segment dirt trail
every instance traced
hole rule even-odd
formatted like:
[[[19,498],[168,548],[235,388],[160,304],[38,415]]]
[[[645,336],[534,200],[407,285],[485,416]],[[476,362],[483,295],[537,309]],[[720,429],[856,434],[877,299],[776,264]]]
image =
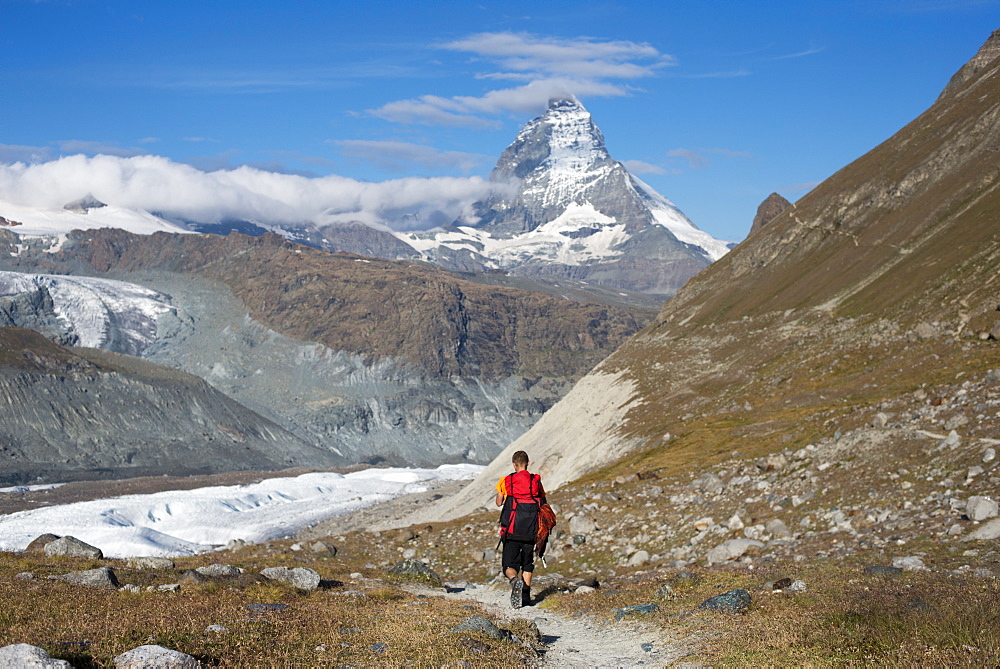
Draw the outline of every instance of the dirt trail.
[[[673,666],[691,652],[696,643],[695,639],[671,639],[668,632],[634,620],[606,623],[586,617],[570,617],[539,606],[529,606],[514,610],[510,605],[510,588],[505,584],[470,584],[466,586],[449,587],[448,592],[421,590],[424,594],[476,602],[484,606],[490,614],[499,618],[520,618],[535,621],[546,647],[538,666],[545,667],[624,667],[640,666],[655,667]],[[539,578],[532,589],[536,591],[545,587],[544,578]]]

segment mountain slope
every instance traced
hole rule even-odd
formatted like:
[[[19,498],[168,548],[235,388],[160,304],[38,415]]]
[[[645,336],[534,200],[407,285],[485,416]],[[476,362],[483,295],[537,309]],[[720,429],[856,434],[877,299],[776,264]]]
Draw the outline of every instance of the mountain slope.
[[[313,447],[216,391],[196,377],[135,358],[91,349],[69,349],[57,346],[35,332],[20,328],[0,328],[0,395],[4,404],[4,418],[0,425],[0,481],[7,483],[29,483],[39,477],[58,480],[186,473],[207,473],[243,469],[280,469],[295,465],[326,467],[346,462],[329,451]]]
[[[999,329],[1000,279],[1000,163],[1000,58],[992,59],[889,140],[837,173],[699,275],[665,305],[656,321],[605,361],[532,429],[505,451],[463,495],[433,513],[458,516],[487,498],[492,478],[507,470],[512,450],[527,449],[552,488],[613,462],[610,475],[717,462],[737,449],[745,456],[802,447],[844,425],[862,425],[891,400],[907,395],[910,403],[933,402],[936,390],[1000,367]],[[578,428],[580,408],[600,397],[617,398],[591,419]],[[580,442],[599,453],[578,451]]]

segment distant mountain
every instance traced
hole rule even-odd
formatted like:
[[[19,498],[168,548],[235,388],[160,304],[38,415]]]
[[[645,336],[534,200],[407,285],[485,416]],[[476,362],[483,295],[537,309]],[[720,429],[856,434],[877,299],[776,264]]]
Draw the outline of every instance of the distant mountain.
[[[838,439],[841,430],[864,429],[878,414],[886,430],[864,447],[885,450],[880,478],[896,470],[893,406],[921,406],[919,420],[941,438],[955,427],[969,462],[980,462],[982,444],[965,444],[967,414],[993,414],[995,405],[964,406],[960,386],[995,382],[1000,357],[997,279],[1000,274],[1000,191],[997,187],[1000,123],[1000,57],[996,33],[933,106],[889,139],[832,176],[693,279],[666,304],[655,321],[586,376],[526,434],[511,445],[460,496],[426,512],[437,519],[459,516],[483,504],[497,476],[508,470],[511,451],[526,449],[550,489],[602,467],[609,477],[716,463],[737,451],[745,458],[801,449],[821,438]],[[937,476],[961,469],[956,451],[934,460],[929,448],[906,455]],[[825,505],[837,507],[846,499],[870,499],[860,489],[830,491]],[[762,495],[760,510],[788,503]]]
[[[57,346],[36,332],[22,328],[0,327],[0,393],[5,405],[0,430],[0,482],[8,484],[146,475],[208,473],[247,469],[280,469],[303,464],[317,467],[343,465],[346,460],[327,449],[315,448],[222,394],[195,376],[135,358],[92,349],[73,349]]]
[[[58,340],[131,353],[192,373],[303,439],[349,461],[425,465],[464,461],[485,462],[532,424],[574,382],[647,322],[653,313],[564,299],[503,285],[473,282],[436,268],[318,251],[269,233],[260,237],[165,234],[136,235],[119,230],[91,230],[66,234],[55,253],[44,240],[21,239],[9,231],[0,231],[0,278],[0,322],[35,328]]]
[[[493,197],[475,204],[474,215],[447,230],[397,235],[431,260],[446,267],[467,270],[500,270],[520,275],[555,276],[585,280],[607,287],[638,291],[666,297],[672,294],[692,276],[728,251],[728,245],[697,229],[676,206],[631,174],[608,154],[602,134],[585,108],[576,99],[553,99],[546,114],[527,123],[510,146],[502,154],[489,178],[495,187]]]

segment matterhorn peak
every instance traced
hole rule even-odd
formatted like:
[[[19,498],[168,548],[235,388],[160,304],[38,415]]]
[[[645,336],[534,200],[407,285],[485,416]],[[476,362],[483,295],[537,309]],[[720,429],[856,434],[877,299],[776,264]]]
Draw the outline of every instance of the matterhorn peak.
[[[553,97],[548,100],[548,110],[552,111],[565,110],[581,110],[586,111],[578,99],[573,96],[565,96],[561,97]]]
[[[547,112],[527,123],[499,159],[489,178],[498,185],[492,196],[475,204],[473,215],[456,222],[456,227],[433,242],[416,240],[430,260],[462,258],[463,264],[477,259],[487,269],[526,275],[567,276],[615,288],[668,296],[677,290],[690,276],[728,251],[727,244],[697,229],[670,201],[627,172],[624,166],[609,155],[602,134],[589,113],[574,96],[551,97]]]

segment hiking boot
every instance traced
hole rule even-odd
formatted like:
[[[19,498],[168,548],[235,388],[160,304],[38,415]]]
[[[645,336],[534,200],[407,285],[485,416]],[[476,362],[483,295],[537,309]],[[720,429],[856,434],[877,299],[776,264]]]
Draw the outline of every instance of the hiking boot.
[[[522,590],[523,594],[522,601],[523,606],[531,606],[531,589],[529,585],[525,584]]]
[[[522,580],[519,576],[510,579],[511,589],[510,599],[512,608],[521,608],[523,605],[523,594],[524,584]]]

